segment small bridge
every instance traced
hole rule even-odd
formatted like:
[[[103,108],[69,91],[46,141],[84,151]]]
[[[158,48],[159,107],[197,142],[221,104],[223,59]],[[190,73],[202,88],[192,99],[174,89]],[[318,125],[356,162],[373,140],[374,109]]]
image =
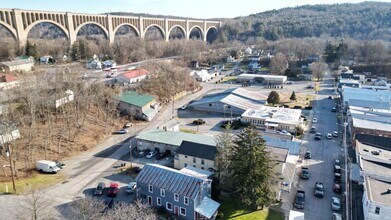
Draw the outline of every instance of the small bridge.
[[[64,12],[56,12],[14,9],[0,9],[0,24],[10,31],[14,38],[22,45],[26,43],[29,32],[34,26],[40,23],[50,23],[61,29],[71,44],[76,41],[78,33],[83,26],[91,24],[98,26],[103,32],[106,38],[110,43],[114,42],[115,35],[119,28],[123,26],[129,26],[141,39],[145,39],[145,34],[149,28],[154,27],[158,28],[165,40],[169,41],[170,32],[176,27],[180,29],[185,39],[190,39],[190,34],[194,29],[198,30],[203,41],[207,41],[208,32],[214,31],[216,35],[221,25],[221,21],[216,21],[180,19],[158,18],[123,16],[87,14]]]

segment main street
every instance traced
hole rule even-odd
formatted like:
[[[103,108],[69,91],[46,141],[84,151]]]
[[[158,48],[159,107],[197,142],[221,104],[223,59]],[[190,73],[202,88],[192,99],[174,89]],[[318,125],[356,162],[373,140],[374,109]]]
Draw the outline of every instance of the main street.
[[[320,141],[314,139],[314,134],[307,133],[305,136],[306,144],[303,146],[312,153],[312,159],[303,159],[302,167],[309,167],[310,178],[307,180],[300,179],[299,188],[305,190],[306,194],[306,198],[304,211],[306,220],[310,220],[331,219],[333,212],[331,209],[331,197],[339,197],[343,202],[341,195],[333,192],[333,183],[334,175],[333,171],[334,159],[342,160],[341,153],[341,133],[342,129],[341,125],[337,124],[337,113],[330,111],[335,105],[335,99],[329,99],[329,96],[334,96],[332,79],[328,78],[321,85],[317,95],[316,103],[313,110],[315,112],[313,117],[318,119],[318,123],[313,123],[312,126],[316,127],[316,132],[322,133],[322,138]],[[325,191],[324,198],[318,198],[314,196],[314,187],[316,182],[323,182]],[[339,137],[337,138],[328,139],[324,136],[328,133],[333,133],[333,131],[339,131]],[[342,214],[342,211],[338,212]]]

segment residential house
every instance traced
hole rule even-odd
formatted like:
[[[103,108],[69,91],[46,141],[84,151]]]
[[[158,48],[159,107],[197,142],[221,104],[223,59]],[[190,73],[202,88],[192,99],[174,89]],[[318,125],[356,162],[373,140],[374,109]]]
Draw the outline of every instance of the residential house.
[[[4,144],[20,138],[20,134],[19,130],[16,125],[12,123],[8,123],[1,121],[0,122],[0,144],[2,145]]]
[[[116,68],[116,62],[112,60],[107,60],[103,62],[102,63],[102,68],[105,69],[112,68]]]
[[[189,74],[194,77],[197,81],[202,82],[206,82],[212,79],[212,75],[207,72],[209,71],[205,70],[202,70],[198,71],[194,71]]]
[[[48,55],[44,56],[43,56],[39,58],[39,64],[53,64],[55,61],[53,57]]]
[[[287,76],[268,75],[262,74],[241,74],[237,77],[237,81],[240,82],[248,82],[253,83],[258,82],[263,84],[272,85],[283,85],[287,80]]]
[[[65,104],[73,101],[74,99],[74,92],[68,89],[68,90],[48,89],[44,89],[46,90],[39,90],[40,95],[42,96],[37,97],[43,105],[47,107],[48,108],[56,109]]]
[[[102,63],[98,60],[91,59],[87,61],[86,66],[87,69],[102,69]]]
[[[1,62],[0,65],[0,72],[6,72],[8,73],[16,71],[30,71],[33,69],[34,65],[34,58],[32,57],[19,57],[21,58],[16,58],[13,60],[5,62]]]
[[[246,110],[250,108],[257,109],[266,104],[267,95],[266,96],[258,92],[251,91],[243,88],[239,88],[235,89],[229,89],[223,92],[215,94],[206,95],[201,99],[193,102],[188,105],[189,109],[206,112],[213,112],[226,114],[227,117],[237,115],[242,115]]]
[[[140,94],[134,91],[128,91],[121,94],[115,97],[119,102],[118,107],[121,113],[134,117],[135,119],[139,119],[143,120],[150,121],[155,117],[156,113],[160,110],[160,106],[154,97],[148,94]]]
[[[179,216],[179,218],[188,220],[199,219],[215,219],[217,214],[218,208],[220,204],[211,199],[211,186],[212,180],[198,175],[191,175],[187,172],[183,172],[157,164],[146,164],[136,178],[137,188],[137,199],[141,200],[141,201],[157,208],[162,208],[173,215]]]
[[[14,88],[19,86],[19,82],[16,77],[10,74],[4,74],[4,75],[0,77],[0,90],[6,90]]]
[[[198,68],[199,66],[199,62],[197,61],[191,61],[190,63],[190,67],[193,68]]]
[[[251,55],[252,53],[252,48],[248,47],[244,49],[244,53],[247,55]]]
[[[114,82],[123,85],[125,85],[139,82],[146,78],[150,73],[145,69],[141,67],[124,73],[125,74],[121,74],[114,78]]]
[[[227,57],[226,62],[228,63],[232,63],[236,61],[235,58],[230,55],[230,56]]]
[[[217,154],[216,144],[212,145],[198,143],[187,141],[182,141],[181,145],[177,148],[174,163],[174,167],[177,169],[181,169],[186,167],[191,166],[204,170],[208,170],[212,172],[216,169],[214,161]]]
[[[138,150],[143,150],[148,149],[153,151],[166,152],[171,153],[169,154],[174,154],[181,145],[183,141],[188,141],[194,143],[209,145],[216,145],[215,140],[213,136],[206,135],[200,134],[194,134],[182,132],[171,131],[165,128],[161,129],[154,129],[144,132],[143,132],[136,137],[136,144]]]

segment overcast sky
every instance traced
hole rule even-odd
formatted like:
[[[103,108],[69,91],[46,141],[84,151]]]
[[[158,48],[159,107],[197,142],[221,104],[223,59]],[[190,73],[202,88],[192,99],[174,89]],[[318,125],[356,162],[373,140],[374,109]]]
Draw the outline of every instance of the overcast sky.
[[[352,3],[358,3],[364,0],[302,0],[298,1],[290,0],[191,0],[103,0],[17,0],[1,0],[0,8],[14,8],[38,10],[63,11],[89,13],[123,12],[146,13],[151,14],[168,15],[198,18],[230,18],[252,14],[269,10],[308,4],[315,4]],[[381,0],[384,2],[391,2],[391,0]]]

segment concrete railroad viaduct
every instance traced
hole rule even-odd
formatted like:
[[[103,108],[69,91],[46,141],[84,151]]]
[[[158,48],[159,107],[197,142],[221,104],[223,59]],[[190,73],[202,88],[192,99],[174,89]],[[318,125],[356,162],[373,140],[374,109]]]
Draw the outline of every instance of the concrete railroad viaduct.
[[[114,42],[115,34],[120,27],[125,26],[131,27],[140,38],[144,39],[146,31],[152,27],[157,27],[166,41],[169,41],[170,33],[176,26],[181,30],[186,39],[189,39],[192,30],[197,29],[201,33],[201,37],[203,41],[207,40],[208,31],[214,31],[217,33],[218,29],[221,25],[221,21],[193,20],[188,20],[161,18],[137,17],[125,16],[105,15],[87,14],[64,12],[35,11],[33,10],[7,9],[0,9],[0,24],[10,31],[13,36],[21,45],[25,45],[30,30],[36,25],[40,23],[50,23],[61,29],[71,44],[76,41],[77,35],[81,28],[88,24],[92,24],[98,26],[103,32],[106,38],[110,43]]]

